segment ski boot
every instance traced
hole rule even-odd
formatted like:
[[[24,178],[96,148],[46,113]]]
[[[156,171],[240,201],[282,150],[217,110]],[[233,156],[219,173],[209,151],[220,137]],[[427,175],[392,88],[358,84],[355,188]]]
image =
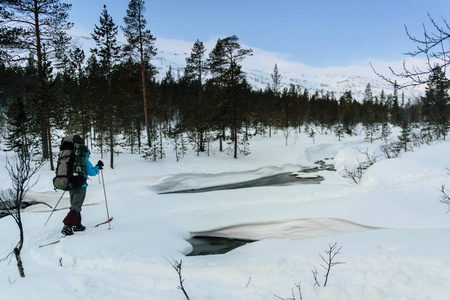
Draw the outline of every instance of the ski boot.
[[[67,225],[64,225],[61,231],[61,233],[67,236],[71,235],[75,234],[74,233],[71,226]]]

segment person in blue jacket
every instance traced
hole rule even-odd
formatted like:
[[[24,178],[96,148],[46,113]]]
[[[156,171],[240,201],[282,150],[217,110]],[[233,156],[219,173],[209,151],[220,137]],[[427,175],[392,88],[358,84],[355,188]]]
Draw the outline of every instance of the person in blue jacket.
[[[77,231],[83,231],[87,228],[81,224],[81,210],[86,194],[87,182],[82,187],[73,189],[69,191],[70,197],[70,210],[67,215],[63,221],[64,225],[61,232],[65,235],[73,235]],[[85,173],[86,180],[90,176],[96,176],[103,167],[104,165],[100,159],[95,167],[89,160],[89,155],[90,151],[89,150],[86,158]]]

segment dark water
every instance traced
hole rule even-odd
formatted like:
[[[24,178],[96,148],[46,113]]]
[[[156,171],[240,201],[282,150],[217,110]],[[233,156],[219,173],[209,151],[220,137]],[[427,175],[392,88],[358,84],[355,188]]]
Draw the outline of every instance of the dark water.
[[[253,241],[227,238],[209,237],[204,237],[200,236],[198,237],[194,237],[188,240],[187,240],[193,247],[193,251],[186,256],[197,256],[210,255],[223,254]]]
[[[189,193],[198,193],[215,191],[224,190],[229,190],[246,188],[266,186],[286,185],[295,184],[318,184],[324,180],[324,178],[320,176],[315,178],[301,179],[295,177],[290,173],[283,173],[269,176],[247,181],[229,184],[208,187],[196,189],[191,189],[175,191],[165,192],[159,194]],[[313,169],[316,171],[318,169]],[[302,172],[307,172],[307,170]]]
[[[0,218],[2,218],[9,215],[9,213],[4,209],[6,205],[7,206],[9,210],[13,210],[13,212],[16,208],[14,204],[8,205],[7,203],[3,204],[4,203],[0,204]],[[46,204],[41,202],[35,201],[22,201],[21,205],[21,209],[24,209],[30,206],[38,204],[43,204],[48,205]]]
[[[188,189],[175,191],[161,192],[159,194],[191,193],[198,193],[215,191],[224,190],[229,190],[246,188],[266,186],[286,185],[299,184],[319,184],[325,179],[321,176],[310,178],[305,178],[301,179],[296,177],[290,172],[286,172],[256,179],[242,182],[221,185],[202,188],[194,189]],[[323,171],[335,171],[335,167],[331,164],[327,164],[325,160],[321,160],[314,163],[320,166],[316,167],[303,169],[297,173],[307,173]]]
[[[300,179],[292,175],[292,173],[283,173],[252,180],[238,183],[222,185],[198,189],[193,189],[162,193],[162,194],[181,193],[196,193],[223,190],[237,189],[253,187],[295,184],[318,184],[325,179],[321,176],[303,179]],[[195,256],[210,255],[223,254],[254,241],[229,238],[224,238],[204,236],[199,236],[190,238],[188,241],[193,247],[193,251],[187,255],[190,256]],[[334,165],[327,164],[323,161],[318,161],[319,167],[307,169],[304,169],[300,172],[307,173],[322,171],[335,171]]]

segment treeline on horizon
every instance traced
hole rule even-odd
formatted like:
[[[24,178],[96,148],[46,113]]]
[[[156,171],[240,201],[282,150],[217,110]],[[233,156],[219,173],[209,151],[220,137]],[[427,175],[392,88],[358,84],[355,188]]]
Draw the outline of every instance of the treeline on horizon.
[[[253,50],[241,48],[237,35],[219,39],[209,54],[201,41],[197,40],[187,58],[184,73],[177,77],[170,67],[162,80],[157,82],[151,61],[157,51],[154,45],[155,38],[146,27],[144,0],[131,0],[124,20],[125,26],[120,28],[129,42],[121,48],[116,39],[119,31],[105,6],[92,33],[96,45],[88,56],[81,48],[71,47],[66,32],[70,27],[67,18],[70,6],[59,2],[58,14],[53,15],[43,7],[38,13],[46,13],[54,18],[54,22],[43,22],[39,30],[23,31],[9,25],[13,16],[20,19],[24,13],[15,1],[6,1],[4,9],[0,14],[0,104],[2,108],[2,131],[7,151],[22,146],[24,140],[33,141],[44,159],[50,159],[52,169],[53,148],[60,143],[56,132],[81,134],[93,146],[110,153],[110,167],[114,168],[114,155],[119,142],[123,148],[144,153],[145,157],[154,160],[164,158],[165,147],[164,141],[170,140],[178,158],[191,146],[199,153],[207,150],[209,143],[219,141],[220,151],[229,150],[234,157],[249,154],[249,141],[251,136],[257,134],[271,135],[272,131],[307,127],[313,135],[313,128],[324,128],[340,137],[355,134],[356,125],[362,123],[371,137],[376,138],[383,126],[390,124],[406,128],[412,124],[428,125],[428,133],[437,138],[446,137],[448,118],[448,84],[443,71],[437,65],[426,91],[426,96],[419,99],[405,99],[403,92],[399,97],[399,87],[395,85],[393,94],[373,94],[370,84],[366,87],[363,101],[356,101],[349,90],[337,99],[334,93],[311,92],[299,86],[281,86],[281,75],[275,64],[271,82],[264,90],[255,90],[249,84],[240,64]],[[14,52],[28,50],[29,56],[18,59]],[[55,0],[39,0],[49,7]],[[31,6],[36,0],[26,0]]]

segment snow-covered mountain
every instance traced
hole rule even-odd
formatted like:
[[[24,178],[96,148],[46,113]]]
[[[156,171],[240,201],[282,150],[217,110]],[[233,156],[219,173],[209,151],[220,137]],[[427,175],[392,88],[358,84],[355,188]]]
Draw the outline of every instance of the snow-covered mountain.
[[[357,100],[363,99],[364,92],[369,82],[374,96],[379,96],[382,90],[388,95],[393,93],[393,86],[385,81],[375,76],[353,75],[344,75],[322,72],[319,74],[309,74],[302,72],[295,72],[285,73],[280,69],[282,87],[288,87],[292,84],[302,90],[306,89],[312,94],[318,91],[320,94],[333,93],[337,99],[345,92],[350,90],[353,97]],[[158,49],[157,54],[153,59],[152,63],[158,71],[156,77],[158,81],[163,79],[171,66],[173,76],[177,78],[183,75],[186,59],[190,53],[190,49],[186,49],[186,46],[174,45],[170,47],[156,45]],[[255,67],[255,61],[264,61],[264,58],[258,58],[259,53],[255,51],[252,58],[253,63],[249,63],[245,59],[242,63],[243,69],[247,76],[247,80],[255,90],[263,89],[272,84],[272,80],[271,76],[273,69],[270,71],[264,71]],[[95,47],[95,43],[92,38],[83,36],[73,36],[85,51],[87,57],[91,54],[89,49]],[[406,88],[399,91],[399,98],[403,92],[405,96],[405,101],[417,99],[423,95],[423,91],[418,89]]]
[[[302,90],[306,89],[311,93],[319,92],[320,94],[333,93],[337,99],[346,91],[351,91],[353,97],[357,100],[363,99],[365,90],[368,83],[370,84],[373,95],[378,97],[383,90],[386,96],[393,93],[393,86],[380,78],[374,78],[365,76],[353,75],[342,75],[330,74],[312,75],[299,73],[284,74],[280,71],[282,87],[289,87],[293,85],[300,88]],[[159,51],[152,63],[158,70],[157,78],[160,80],[165,76],[170,66],[174,77],[183,75],[185,64],[185,60],[188,55],[187,53],[179,53],[164,51]],[[247,80],[255,90],[264,89],[272,84],[271,72],[267,72],[246,66],[245,59],[242,64],[247,77]],[[409,99],[413,100],[418,98],[423,95],[423,91],[417,89],[407,88],[399,91],[399,98],[403,92],[405,96],[405,102]]]

